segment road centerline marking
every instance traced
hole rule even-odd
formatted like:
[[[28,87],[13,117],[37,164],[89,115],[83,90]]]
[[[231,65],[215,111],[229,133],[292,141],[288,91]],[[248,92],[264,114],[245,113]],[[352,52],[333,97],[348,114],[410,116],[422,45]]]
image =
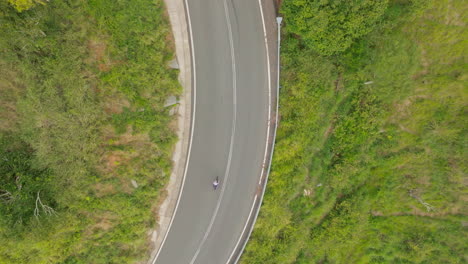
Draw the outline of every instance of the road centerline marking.
[[[266,54],[267,66],[268,90],[268,107],[267,130],[266,142],[265,146],[264,159],[262,163],[262,167],[258,184],[260,185],[262,181],[262,177],[264,173],[265,166],[269,166],[266,163],[268,152],[268,143],[271,131],[271,119],[272,103],[271,99],[272,99],[271,91],[272,93],[271,84],[270,54],[269,51],[267,34],[264,15],[263,10],[262,0],[258,0],[258,4],[262,21],[263,30],[264,34],[264,42]],[[233,258],[236,251],[249,224],[250,219],[258,196],[256,194],[250,212],[245,225],[233,250],[229,258],[225,264],[229,264]],[[240,257],[240,254],[236,259],[234,263],[237,263]],[[260,195],[260,201],[264,198]],[[243,249],[246,245],[247,241],[243,246]],[[272,157],[269,158],[272,159]],[[263,187],[266,188],[266,186]]]
[[[233,148],[236,128],[237,110],[237,78],[235,57],[233,40],[232,29],[232,25],[231,27],[229,12],[226,0],[223,1],[226,21],[228,29],[228,34],[230,45],[230,50],[232,63],[233,93],[233,118],[230,145],[228,160],[227,166],[226,167],[224,183],[221,187],[221,192],[216,207],[204,236],[195,253],[190,263],[193,264],[198,256],[211,231],[218,213],[220,206],[224,196],[224,193],[230,173],[229,174],[231,164]]]

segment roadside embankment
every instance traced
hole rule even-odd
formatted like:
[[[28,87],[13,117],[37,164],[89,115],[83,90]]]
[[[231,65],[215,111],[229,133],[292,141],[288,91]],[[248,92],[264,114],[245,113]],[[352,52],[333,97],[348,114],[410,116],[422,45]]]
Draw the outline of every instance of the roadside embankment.
[[[192,104],[192,74],[191,59],[190,36],[184,4],[184,0],[165,0],[166,7],[170,22],[174,39],[175,45],[177,64],[180,71],[179,76],[179,81],[183,88],[183,92],[178,104],[177,112],[178,116],[178,122],[177,135],[179,140],[176,144],[172,158],[173,162],[173,168],[168,185],[166,187],[166,195],[164,200],[159,208],[158,215],[158,224],[157,228],[152,235],[153,249],[149,263],[151,263],[156,255],[170,226],[170,223],[174,213],[185,173],[185,169],[188,156],[188,151],[191,138]]]

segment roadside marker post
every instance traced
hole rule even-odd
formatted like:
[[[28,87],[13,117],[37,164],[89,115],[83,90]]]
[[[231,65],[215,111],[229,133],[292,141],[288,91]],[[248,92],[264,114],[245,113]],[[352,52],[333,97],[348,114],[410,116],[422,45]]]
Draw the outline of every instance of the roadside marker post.
[[[278,46],[277,53],[278,51],[277,68],[278,71],[277,76],[277,92],[275,120],[275,127],[273,133],[274,133],[273,138],[274,140],[276,137],[276,129],[278,125],[278,121],[279,95],[280,83],[279,85],[280,73],[280,30],[283,17],[276,17],[276,21],[278,26]],[[262,188],[262,193],[260,196],[255,195],[254,202],[254,206],[259,196],[259,205],[260,206],[262,203],[264,194],[266,189],[266,185],[268,180],[268,176],[270,172],[272,159],[273,154],[275,146],[275,141],[273,140],[272,145],[271,151],[271,155],[268,166],[266,167],[267,171],[266,177],[265,179],[264,188]],[[248,240],[253,230],[253,226],[251,226],[248,231],[247,240],[243,245],[235,259],[231,263],[231,258],[235,255],[236,250],[233,251],[229,259],[226,264],[237,264],[246,246]],[[251,211],[254,215],[253,223],[255,223],[259,213],[259,208],[255,212],[253,211],[254,207],[252,205]],[[244,229],[243,233],[247,227],[247,224]],[[260,178],[259,185],[262,179]],[[241,240],[239,238],[238,244]],[[265,167],[265,164],[261,165]]]
[[[278,46],[278,50],[277,57],[278,55],[277,62],[278,60],[277,67],[277,95],[279,98],[280,80],[280,53],[281,35],[281,26],[283,18],[281,17],[277,17],[276,19],[278,27]]]

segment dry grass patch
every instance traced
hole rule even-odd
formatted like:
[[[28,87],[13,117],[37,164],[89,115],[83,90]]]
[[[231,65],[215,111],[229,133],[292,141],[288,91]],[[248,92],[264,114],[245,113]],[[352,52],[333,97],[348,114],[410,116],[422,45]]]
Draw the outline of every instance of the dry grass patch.
[[[95,39],[89,41],[88,46],[90,53],[91,59],[95,61],[100,61],[104,58],[106,51],[107,46],[105,42],[101,40],[97,40]]]
[[[116,95],[112,96],[106,96],[103,103],[104,112],[109,115],[122,113],[124,108],[126,107],[130,107],[130,102],[126,99],[120,96]]]
[[[108,231],[112,229],[115,225],[116,222],[118,222],[119,218],[117,214],[109,211],[104,211],[106,212],[100,212],[93,215],[91,215],[93,224],[92,224],[85,230],[84,235],[86,237],[100,237],[104,235],[103,231]]]
[[[88,42],[88,47],[90,55],[89,62],[92,64],[97,64],[97,68],[102,72],[106,72],[110,71],[113,66],[119,63],[115,61],[112,61],[107,51],[108,49],[106,41],[101,39],[93,39]]]
[[[4,64],[0,62],[0,72],[2,73],[0,77],[0,131],[11,131],[13,127],[16,127],[16,123],[18,119],[18,116],[16,106],[16,102],[23,92],[24,88],[21,84],[17,82],[18,78],[17,73],[9,69],[9,66]]]
[[[94,186],[96,195],[99,198],[107,195],[111,195],[116,193],[117,192],[114,185],[109,183],[99,183]]]
[[[103,161],[104,167],[104,171],[108,174],[112,173],[117,167],[123,163],[123,162],[129,160],[124,158],[124,154],[120,151],[115,151],[113,152],[108,152],[104,154]]]

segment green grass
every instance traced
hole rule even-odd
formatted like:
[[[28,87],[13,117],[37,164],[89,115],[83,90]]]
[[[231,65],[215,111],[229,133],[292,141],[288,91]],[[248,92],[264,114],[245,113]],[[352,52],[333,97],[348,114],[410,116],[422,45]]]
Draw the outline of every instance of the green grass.
[[[467,254],[466,159],[467,133],[466,104],[467,100],[466,45],[466,5],[461,1],[428,1],[422,4],[408,1],[390,1],[382,19],[369,34],[357,39],[345,52],[331,56],[320,55],[288,27],[288,20],[297,18],[285,17],[282,48],[282,88],[280,98],[280,123],[270,179],[256,226],[242,259],[242,263],[282,263],[463,263],[467,261]],[[287,14],[294,13],[290,10],[282,10]]]
[[[73,0],[69,1],[55,1],[18,13],[4,1],[0,3],[0,170],[0,195],[10,193],[0,198],[0,263],[134,263],[148,258],[149,238],[146,232],[156,224],[154,210],[171,169],[170,157],[175,139],[173,118],[169,116],[169,109],[163,106],[167,96],[180,94],[177,78],[178,71],[167,68],[168,63],[173,57],[170,30],[161,1],[138,0],[129,2],[125,1],[95,0],[90,1]],[[55,210],[49,215],[40,205],[38,215],[34,213],[38,195],[43,204]],[[134,189],[130,180],[135,180],[139,186]]]

